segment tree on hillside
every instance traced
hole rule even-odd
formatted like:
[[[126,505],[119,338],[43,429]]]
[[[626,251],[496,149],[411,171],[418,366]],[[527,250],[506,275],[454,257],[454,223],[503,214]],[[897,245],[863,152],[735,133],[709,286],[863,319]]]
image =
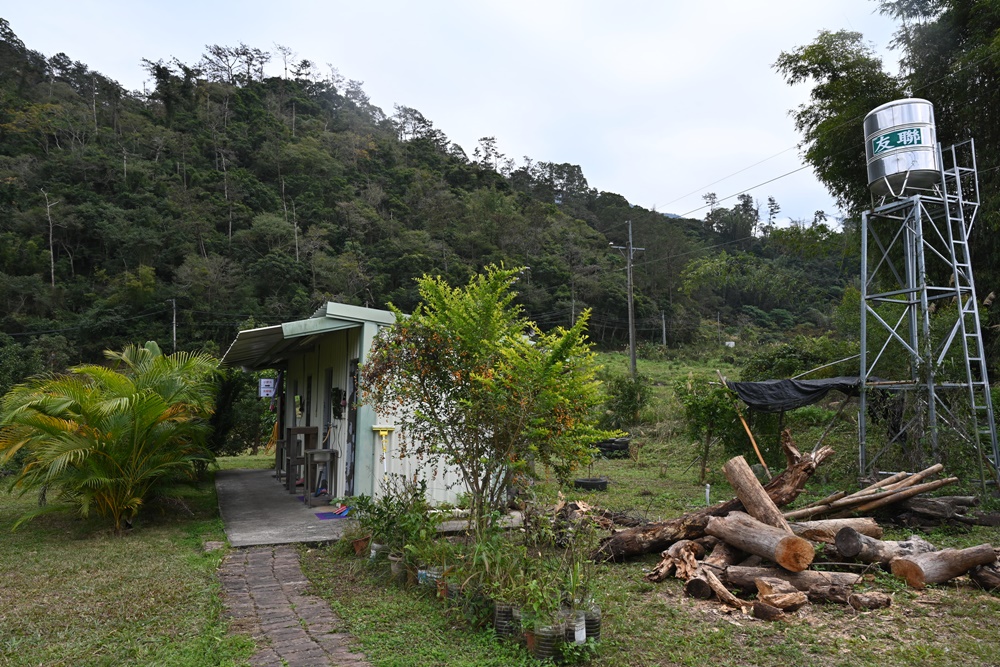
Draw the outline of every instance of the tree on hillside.
[[[876,106],[903,96],[903,88],[897,79],[883,70],[882,63],[860,33],[847,31],[822,31],[811,44],[780,55],[774,66],[789,84],[812,83],[810,101],[790,112],[802,137],[801,147],[804,157],[841,207],[852,213],[858,213],[868,207],[870,199],[866,184],[864,143],[860,138],[863,117]]]
[[[601,401],[594,358],[584,332],[589,312],[582,313],[573,327],[544,333],[522,316],[511,288],[522,270],[493,267],[472,278],[465,287],[453,288],[439,278],[426,276],[419,281],[421,303],[409,318],[398,311],[395,325],[382,331],[363,370],[364,401],[374,406],[379,413],[394,415],[401,428],[401,455],[413,454],[426,459],[439,460],[458,470],[471,496],[473,519],[478,529],[485,528],[492,512],[502,509],[515,475],[533,475],[533,465],[552,467],[560,479],[567,480],[573,471],[590,461],[592,443],[611,434],[597,430],[595,409]]]
[[[166,482],[195,475],[198,468],[214,458],[204,445],[213,406],[215,360],[206,355],[181,352],[165,356],[152,341],[143,347],[129,346],[120,352],[105,353],[114,367],[88,365],[73,367],[67,375],[41,375],[12,389],[0,402],[0,463],[10,462],[20,453],[21,469],[14,474],[12,489],[23,493],[37,489],[44,498],[54,491],[58,501],[25,515],[18,524],[42,513],[71,507],[85,517],[92,512],[111,518],[117,535],[129,526],[148,498]]]

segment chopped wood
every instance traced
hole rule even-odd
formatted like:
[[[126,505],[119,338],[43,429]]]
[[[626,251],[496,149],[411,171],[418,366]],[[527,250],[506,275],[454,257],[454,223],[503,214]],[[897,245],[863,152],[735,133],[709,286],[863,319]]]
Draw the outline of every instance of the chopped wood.
[[[753,567],[731,566],[726,569],[725,576],[729,585],[748,591],[756,590],[755,580],[762,577],[771,577],[781,579],[788,582],[800,590],[808,593],[811,588],[822,586],[852,586],[862,579],[858,574],[839,572],[829,572],[814,570],[806,570],[799,572],[792,572],[776,567]]]
[[[838,553],[845,558],[855,558],[861,562],[887,564],[894,558],[936,551],[938,548],[916,535],[911,535],[906,541],[882,541],[862,534],[850,527],[846,527],[837,533],[835,543]]]
[[[974,582],[981,588],[987,591],[994,591],[1000,588],[1000,567],[995,563],[982,565],[972,568],[969,572],[970,579]]]
[[[674,542],[681,539],[695,539],[704,535],[709,517],[725,515],[734,510],[743,509],[738,498],[699,510],[668,521],[652,523],[617,532],[605,539],[594,554],[595,559],[620,561],[630,557],[661,551]],[[788,504],[800,494],[806,482],[821,463],[834,452],[831,447],[823,447],[813,453],[800,455],[794,465],[789,467],[765,485],[765,489],[778,508]]]
[[[777,593],[766,595],[758,595],[760,601],[784,611],[793,612],[808,604],[809,601],[806,593],[801,591],[796,591],[789,593]]]
[[[780,608],[758,600],[753,603],[753,616],[758,619],[766,621],[776,621],[785,620],[785,614]]]
[[[884,608],[891,606],[891,597],[887,594],[882,592],[873,591],[862,593],[854,593],[849,596],[847,601],[850,606],[856,610],[860,611]]]
[[[656,583],[661,582],[674,575],[678,578],[687,580],[694,576],[699,567],[698,560],[705,555],[704,547],[700,543],[691,540],[680,540],[661,553],[661,562],[644,578],[648,581]]]
[[[817,585],[810,588],[807,592],[807,596],[811,602],[815,603],[822,602],[827,602],[837,604],[847,604],[852,591],[849,585],[838,585]]]
[[[812,541],[833,544],[839,531],[847,527],[852,528],[863,535],[878,539],[882,537],[884,531],[872,517],[857,517],[855,518],[825,519],[792,523],[790,525],[793,533],[799,536]]]
[[[704,575],[706,570],[710,571],[717,576],[721,576],[728,566],[740,561],[745,555],[742,551],[724,541],[719,541],[708,556],[700,562],[698,569],[694,575],[686,582],[684,587],[686,595],[699,599],[708,599],[712,596],[713,592]]]
[[[970,507],[978,505],[978,498],[974,496],[946,496],[930,498],[910,498],[902,504],[903,509],[928,517],[941,520],[950,520],[965,514],[966,510]]]
[[[766,577],[759,577],[755,579],[755,585],[759,596],[764,596],[785,593],[798,592],[797,588],[789,582],[783,579],[764,576]]]
[[[946,582],[969,571],[976,566],[990,564],[996,561],[996,554],[990,543],[964,549],[950,549],[899,557],[891,561],[890,565],[893,575],[905,580],[909,586],[921,590],[928,584]]]
[[[808,541],[793,534],[763,523],[742,512],[732,512],[724,517],[711,517],[705,529],[708,534],[713,535],[749,553],[758,555],[771,561],[790,571],[799,572],[806,569],[811,564],[815,554],[812,544]]]
[[[759,600],[767,604],[778,608],[784,611],[795,611],[809,602],[806,593],[798,590],[790,583],[784,580],[771,577],[760,577],[755,580]]]
[[[788,533],[792,532],[784,516],[764,489],[746,461],[742,456],[737,456],[726,462],[723,467],[723,472],[749,515],[763,523],[780,529]]]
[[[742,609],[744,605],[742,601],[735,597],[722,583],[715,574],[710,571],[706,571],[704,575],[707,582],[720,601],[728,605],[737,609]]]

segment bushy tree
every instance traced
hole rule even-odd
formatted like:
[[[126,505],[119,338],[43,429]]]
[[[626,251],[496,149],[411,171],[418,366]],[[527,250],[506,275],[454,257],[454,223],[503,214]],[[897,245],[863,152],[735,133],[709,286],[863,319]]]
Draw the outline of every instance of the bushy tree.
[[[595,427],[596,409],[601,400],[594,358],[584,332],[589,313],[583,313],[572,328],[543,333],[522,315],[511,289],[521,270],[489,267],[462,287],[453,288],[440,278],[425,276],[418,281],[421,302],[409,318],[397,311],[396,323],[382,332],[363,371],[364,400],[379,412],[393,414],[401,427],[401,452],[439,460],[458,470],[472,498],[473,516],[478,529],[486,527],[490,513],[501,508],[515,475],[533,475],[533,465],[551,467],[561,479],[567,479],[574,470],[590,461],[593,442],[611,435]]]
[[[206,355],[182,352],[167,356],[152,341],[143,347],[128,346],[121,352],[105,352],[113,367],[90,365],[73,367],[67,375],[41,375],[15,387],[0,401],[0,462],[6,462],[22,451],[23,466],[14,476],[12,490],[53,492],[60,502],[27,514],[19,523],[43,512],[72,507],[85,517],[92,511],[111,518],[116,533],[121,534],[158,486],[179,476],[193,476],[199,466],[213,459],[204,444],[213,403],[215,360]]]

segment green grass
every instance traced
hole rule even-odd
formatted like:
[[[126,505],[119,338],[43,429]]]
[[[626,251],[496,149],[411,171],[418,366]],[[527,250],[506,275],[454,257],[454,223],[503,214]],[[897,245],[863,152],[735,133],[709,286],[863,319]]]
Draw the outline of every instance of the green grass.
[[[216,570],[225,551],[203,552],[204,541],[225,539],[218,516],[214,487],[209,481],[198,486],[178,486],[170,503],[154,504],[141,513],[132,532],[124,537],[114,538],[108,524],[98,519],[82,520],[67,513],[45,514],[11,533],[11,525],[22,512],[36,505],[35,495],[22,498],[0,493],[0,666],[113,666],[126,665],[201,666],[246,664],[254,645],[248,637],[230,635],[222,611]]]
[[[1000,637],[996,636],[994,620],[1000,612],[1000,598],[974,588],[966,580],[915,592],[885,573],[872,578],[866,585],[892,595],[893,603],[889,609],[860,613],[839,605],[809,605],[783,622],[767,623],[738,614],[725,614],[717,602],[686,599],[679,580],[650,585],[642,577],[660,558],[652,554],[625,563],[597,565],[595,595],[603,609],[603,638],[597,656],[589,664],[598,667],[713,664],[722,667],[813,665],[821,667],[912,667],[916,665],[958,666],[1000,664]],[[493,639],[488,631],[471,631],[461,617],[417,590],[388,585],[386,574],[335,548],[303,550],[304,569],[318,592],[327,598],[360,640],[374,665],[464,665],[524,664],[528,659],[521,648]],[[533,487],[540,502],[553,502],[558,495],[658,521],[705,505],[705,486],[699,482],[695,447],[662,422],[636,429],[633,436],[646,442],[636,459],[600,460],[580,476],[607,476],[611,482],[607,492],[586,492],[559,487],[550,479]],[[837,453],[817,471],[799,502],[817,499],[838,488],[851,489],[857,445],[851,422],[846,419],[825,438]],[[653,380],[658,402],[652,413],[667,423],[676,417],[669,392],[674,377],[714,371],[717,362],[639,361],[639,371]],[[940,547],[962,547],[985,543],[1000,545],[1000,531],[992,527],[934,529],[926,538]],[[801,419],[790,413],[786,422],[803,452],[811,449],[826,427],[826,416],[817,409],[805,411]],[[714,502],[733,496],[720,468],[732,454],[717,446],[711,452],[708,477]],[[602,362],[616,372],[627,372],[626,355],[602,355]],[[911,530],[891,529],[886,538],[903,540]]]

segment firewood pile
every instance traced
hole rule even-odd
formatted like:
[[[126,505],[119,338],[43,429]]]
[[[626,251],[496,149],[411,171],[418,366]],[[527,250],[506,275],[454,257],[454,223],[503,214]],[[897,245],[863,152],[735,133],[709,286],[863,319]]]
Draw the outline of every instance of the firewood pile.
[[[806,455],[800,454],[788,438],[784,444],[788,467],[763,487],[742,456],[729,460],[723,469],[738,498],[669,520],[613,531],[593,555],[600,560],[619,560],[642,554],[660,552],[661,560],[646,576],[647,581],[660,582],[672,577],[685,580],[685,594],[701,599],[717,598],[722,604],[766,620],[777,620],[811,602],[834,602],[861,610],[889,606],[890,598],[885,593],[853,589],[871,569],[884,568],[916,589],[966,575],[988,591],[1000,587],[1000,567],[994,547],[988,543],[965,549],[939,549],[916,535],[901,541],[882,540],[883,532],[877,520],[864,514],[890,505],[902,507],[912,516],[953,519],[965,516],[965,509],[974,505],[976,500],[960,496],[945,498],[920,498],[916,497],[958,481],[952,477],[926,482],[943,469],[940,464],[914,474],[901,473],[852,494],[838,493],[788,513],[781,510],[798,496],[817,466],[833,452],[825,447]],[[605,524],[612,518],[599,510],[567,504],[567,512],[600,516]],[[739,597],[733,591],[757,595],[753,601]]]

